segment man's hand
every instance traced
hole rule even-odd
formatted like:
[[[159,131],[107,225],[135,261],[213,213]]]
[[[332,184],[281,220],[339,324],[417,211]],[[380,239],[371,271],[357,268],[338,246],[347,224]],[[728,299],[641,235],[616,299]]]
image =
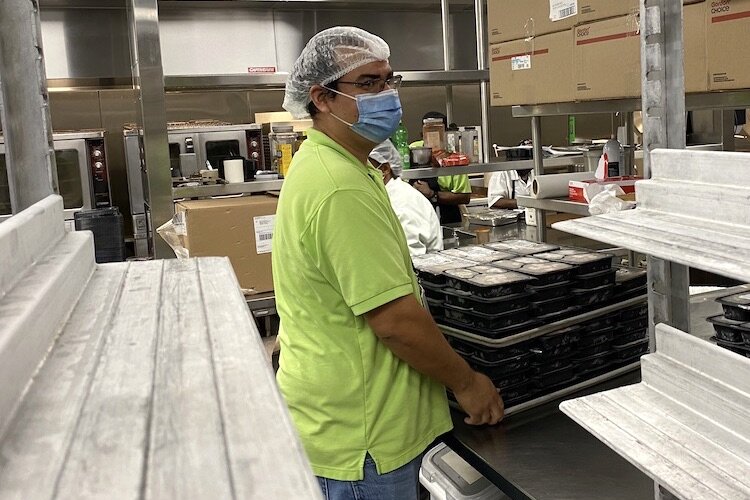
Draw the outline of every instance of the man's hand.
[[[477,372],[473,372],[473,377],[465,387],[458,391],[453,391],[457,401],[461,407],[468,415],[464,421],[470,425],[483,425],[485,424],[494,425],[501,421],[504,415],[504,404],[497,390],[489,378]]]
[[[412,186],[416,189],[428,199],[433,195],[433,191],[426,182],[420,181],[416,181]]]

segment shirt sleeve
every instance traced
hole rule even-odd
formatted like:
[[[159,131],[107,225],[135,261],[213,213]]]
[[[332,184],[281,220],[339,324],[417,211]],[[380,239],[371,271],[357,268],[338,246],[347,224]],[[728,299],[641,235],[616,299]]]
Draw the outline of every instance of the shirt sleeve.
[[[496,202],[502,199],[508,198],[510,194],[508,191],[508,176],[506,172],[494,172],[490,178],[488,189],[488,207],[492,207]]]
[[[411,272],[404,257],[401,240],[394,227],[387,211],[392,211],[391,207],[371,193],[359,190],[341,190],[335,192],[324,201],[314,215],[302,236],[303,244],[323,276],[335,288],[339,291],[344,301],[355,315],[361,315],[396,299],[414,293]]]
[[[465,175],[460,175],[444,176],[438,177],[438,184],[442,190],[449,191],[458,194],[462,194],[471,193],[471,187],[468,175],[464,174]]]

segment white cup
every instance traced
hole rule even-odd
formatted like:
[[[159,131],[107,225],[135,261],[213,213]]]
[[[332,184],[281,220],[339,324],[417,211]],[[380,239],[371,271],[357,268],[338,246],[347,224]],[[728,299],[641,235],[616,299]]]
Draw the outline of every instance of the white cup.
[[[244,160],[240,159],[233,159],[223,161],[224,175],[225,180],[229,183],[240,183],[244,182]]]

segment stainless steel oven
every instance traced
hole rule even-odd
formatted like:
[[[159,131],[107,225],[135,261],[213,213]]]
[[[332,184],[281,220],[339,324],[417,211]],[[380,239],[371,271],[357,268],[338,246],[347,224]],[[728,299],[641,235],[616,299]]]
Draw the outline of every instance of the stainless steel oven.
[[[72,220],[75,212],[81,210],[111,206],[111,194],[105,144],[105,132],[101,130],[89,131],[52,133],[56,159],[59,193],[63,198],[66,220]],[[13,168],[6,159],[6,148],[4,136],[0,136],[0,220],[7,218],[17,211],[11,202],[8,171]]]
[[[168,137],[171,174],[172,178],[187,177],[205,168],[207,161],[222,172],[222,160],[231,157],[241,157],[256,161],[258,166],[262,165],[261,158],[263,151],[261,140],[261,126],[257,124],[230,124],[206,121],[168,123]],[[138,129],[128,125],[124,131],[124,140],[131,212],[134,230],[135,252],[137,257],[147,257],[150,253],[148,240],[149,226],[145,204],[143,171],[140,152],[141,144]]]

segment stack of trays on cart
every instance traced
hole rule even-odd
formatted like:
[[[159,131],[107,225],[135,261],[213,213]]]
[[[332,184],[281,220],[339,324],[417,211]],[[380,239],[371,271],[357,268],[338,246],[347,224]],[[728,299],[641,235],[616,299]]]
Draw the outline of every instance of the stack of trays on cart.
[[[707,320],[713,324],[716,335],[712,339],[720,346],[747,357],[750,357],[750,289],[728,295],[718,298],[717,302],[723,306],[723,315],[713,316]]]

